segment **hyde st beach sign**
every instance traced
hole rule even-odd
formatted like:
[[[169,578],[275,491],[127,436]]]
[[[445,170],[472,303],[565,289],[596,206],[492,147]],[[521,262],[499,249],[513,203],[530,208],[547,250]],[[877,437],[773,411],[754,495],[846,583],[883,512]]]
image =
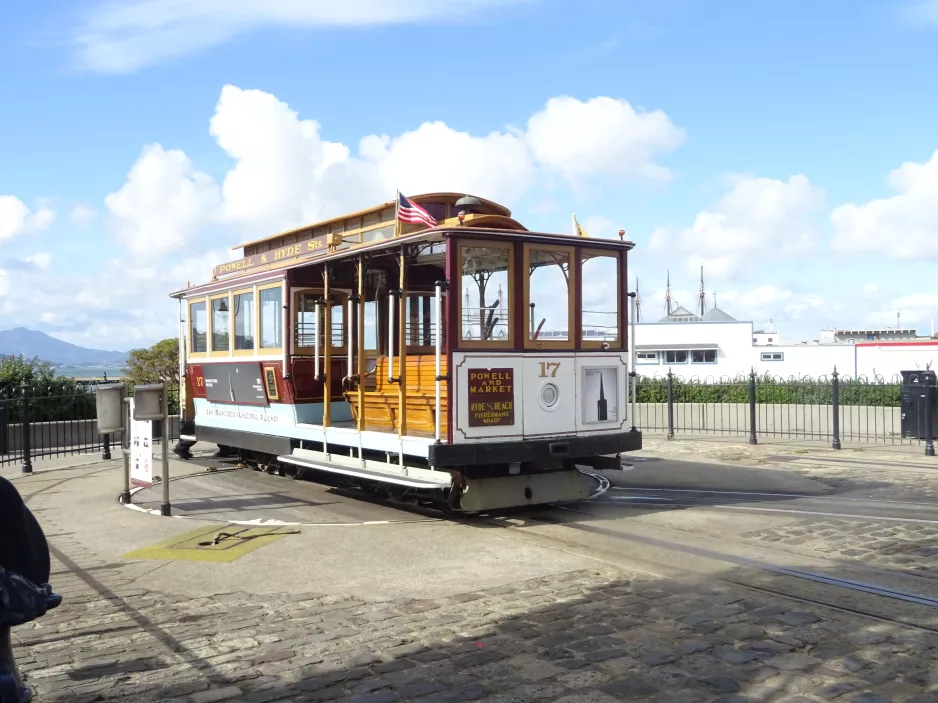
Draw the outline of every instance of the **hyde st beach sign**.
[[[283,264],[317,256],[327,252],[327,236],[321,236],[306,241],[293,244],[270,251],[217,265],[213,269],[213,278],[271,265]]]

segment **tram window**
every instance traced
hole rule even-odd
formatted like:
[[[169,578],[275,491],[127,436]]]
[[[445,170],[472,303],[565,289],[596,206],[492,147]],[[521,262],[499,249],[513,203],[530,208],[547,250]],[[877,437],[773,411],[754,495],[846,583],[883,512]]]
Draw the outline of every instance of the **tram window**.
[[[345,310],[346,306],[338,299],[333,299],[333,304],[331,308],[331,326],[332,348],[344,347],[344,326]]]
[[[279,284],[277,287],[261,289],[259,293],[260,317],[260,347],[264,349],[280,349],[283,345],[283,325],[282,290]]]
[[[408,296],[407,313],[407,344],[411,347],[434,347],[436,343],[436,314],[433,295],[421,293]],[[445,342],[445,329],[443,342]]]
[[[230,334],[228,297],[227,296],[212,299],[212,352],[228,352],[230,348],[229,343]]]
[[[571,307],[571,265],[573,249],[549,249],[530,247],[527,249],[526,262],[528,271],[527,310],[527,333],[529,341],[537,341],[549,344],[569,341],[571,337],[572,322]]]
[[[462,302],[461,337],[463,341],[499,343],[511,343],[510,329],[511,291],[509,274],[512,257],[510,247],[463,245],[459,251],[462,271],[460,290]]]
[[[596,344],[607,343],[611,346],[618,346],[619,338],[620,300],[619,261],[617,256],[592,252],[583,252],[581,262],[582,291],[581,300],[582,341]]]
[[[365,321],[364,348],[368,351],[378,351],[378,305],[376,301],[365,301]]]
[[[235,350],[253,350],[255,333],[254,328],[255,312],[253,296],[253,292],[234,294],[234,318]]]
[[[299,348],[310,349],[315,347],[315,304],[318,294],[308,293],[297,293],[297,302],[296,338],[295,345]]]
[[[206,302],[190,303],[191,346],[191,353],[203,353],[207,352],[208,324]]]

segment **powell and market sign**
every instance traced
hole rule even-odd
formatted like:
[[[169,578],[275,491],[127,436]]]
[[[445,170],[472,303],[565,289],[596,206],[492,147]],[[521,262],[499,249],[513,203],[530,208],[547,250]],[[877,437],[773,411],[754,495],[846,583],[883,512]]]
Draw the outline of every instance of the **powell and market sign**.
[[[246,257],[239,260],[220,264],[213,268],[213,277],[244,271],[272,264],[285,263],[292,260],[307,258],[313,258],[327,252],[326,236],[320,236],[309,240],[290,245],[274,250]]]

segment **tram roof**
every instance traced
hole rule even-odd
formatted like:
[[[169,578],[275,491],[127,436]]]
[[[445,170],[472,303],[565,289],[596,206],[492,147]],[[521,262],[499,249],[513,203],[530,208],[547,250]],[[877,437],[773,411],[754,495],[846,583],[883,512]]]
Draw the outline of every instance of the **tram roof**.
[[[395,200],[389,200],[374,206],[361,210],[336,216],[328,219],[305,225],[289,230],[233,246],[233,250],[256,245],[265,242],[282,238],[319,227],[328,226],[341,221],[375,213],[395,206]],[[418,204],[432,201],[439,202],[445,202],[452,205],[458,200],[466,195],[465,193],[445,192],[436,192],[409,196],[408,199]],[[472,196],[477,198],[483,206],[493,214],[511,217],[511,212],[508,208],[493,201],[477,196]]]
[[[287,271],[294,269],[352,257],[360,254],[382,249],[390,249],[399,244],[410,244],[429,241],[440,241],[451,236],[467,236],[474,239],[493,238],[505,238],[533,243],[577,246],[597,250],[631,250],[636,244],[628,240],[586,238],[565,234],[534,232],[525,230],[470,226],[468,222],[465,226],[444,225],[398,236],[392,239],[384,239],[355,245],[301,260],[287,260],[280,264],[272,263],[253,272],[216,278],[208,282],[178,290],[170,294],[170,298],[186,298],[280,277]]]

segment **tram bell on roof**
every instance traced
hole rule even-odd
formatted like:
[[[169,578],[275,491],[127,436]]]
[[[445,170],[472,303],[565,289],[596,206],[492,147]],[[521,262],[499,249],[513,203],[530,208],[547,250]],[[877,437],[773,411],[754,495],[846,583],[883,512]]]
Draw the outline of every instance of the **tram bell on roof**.
[[[464,212],[470,214],[477,212],[481,207],[481,201],[475,197],[467,194],[455,202],[455,207]]]

